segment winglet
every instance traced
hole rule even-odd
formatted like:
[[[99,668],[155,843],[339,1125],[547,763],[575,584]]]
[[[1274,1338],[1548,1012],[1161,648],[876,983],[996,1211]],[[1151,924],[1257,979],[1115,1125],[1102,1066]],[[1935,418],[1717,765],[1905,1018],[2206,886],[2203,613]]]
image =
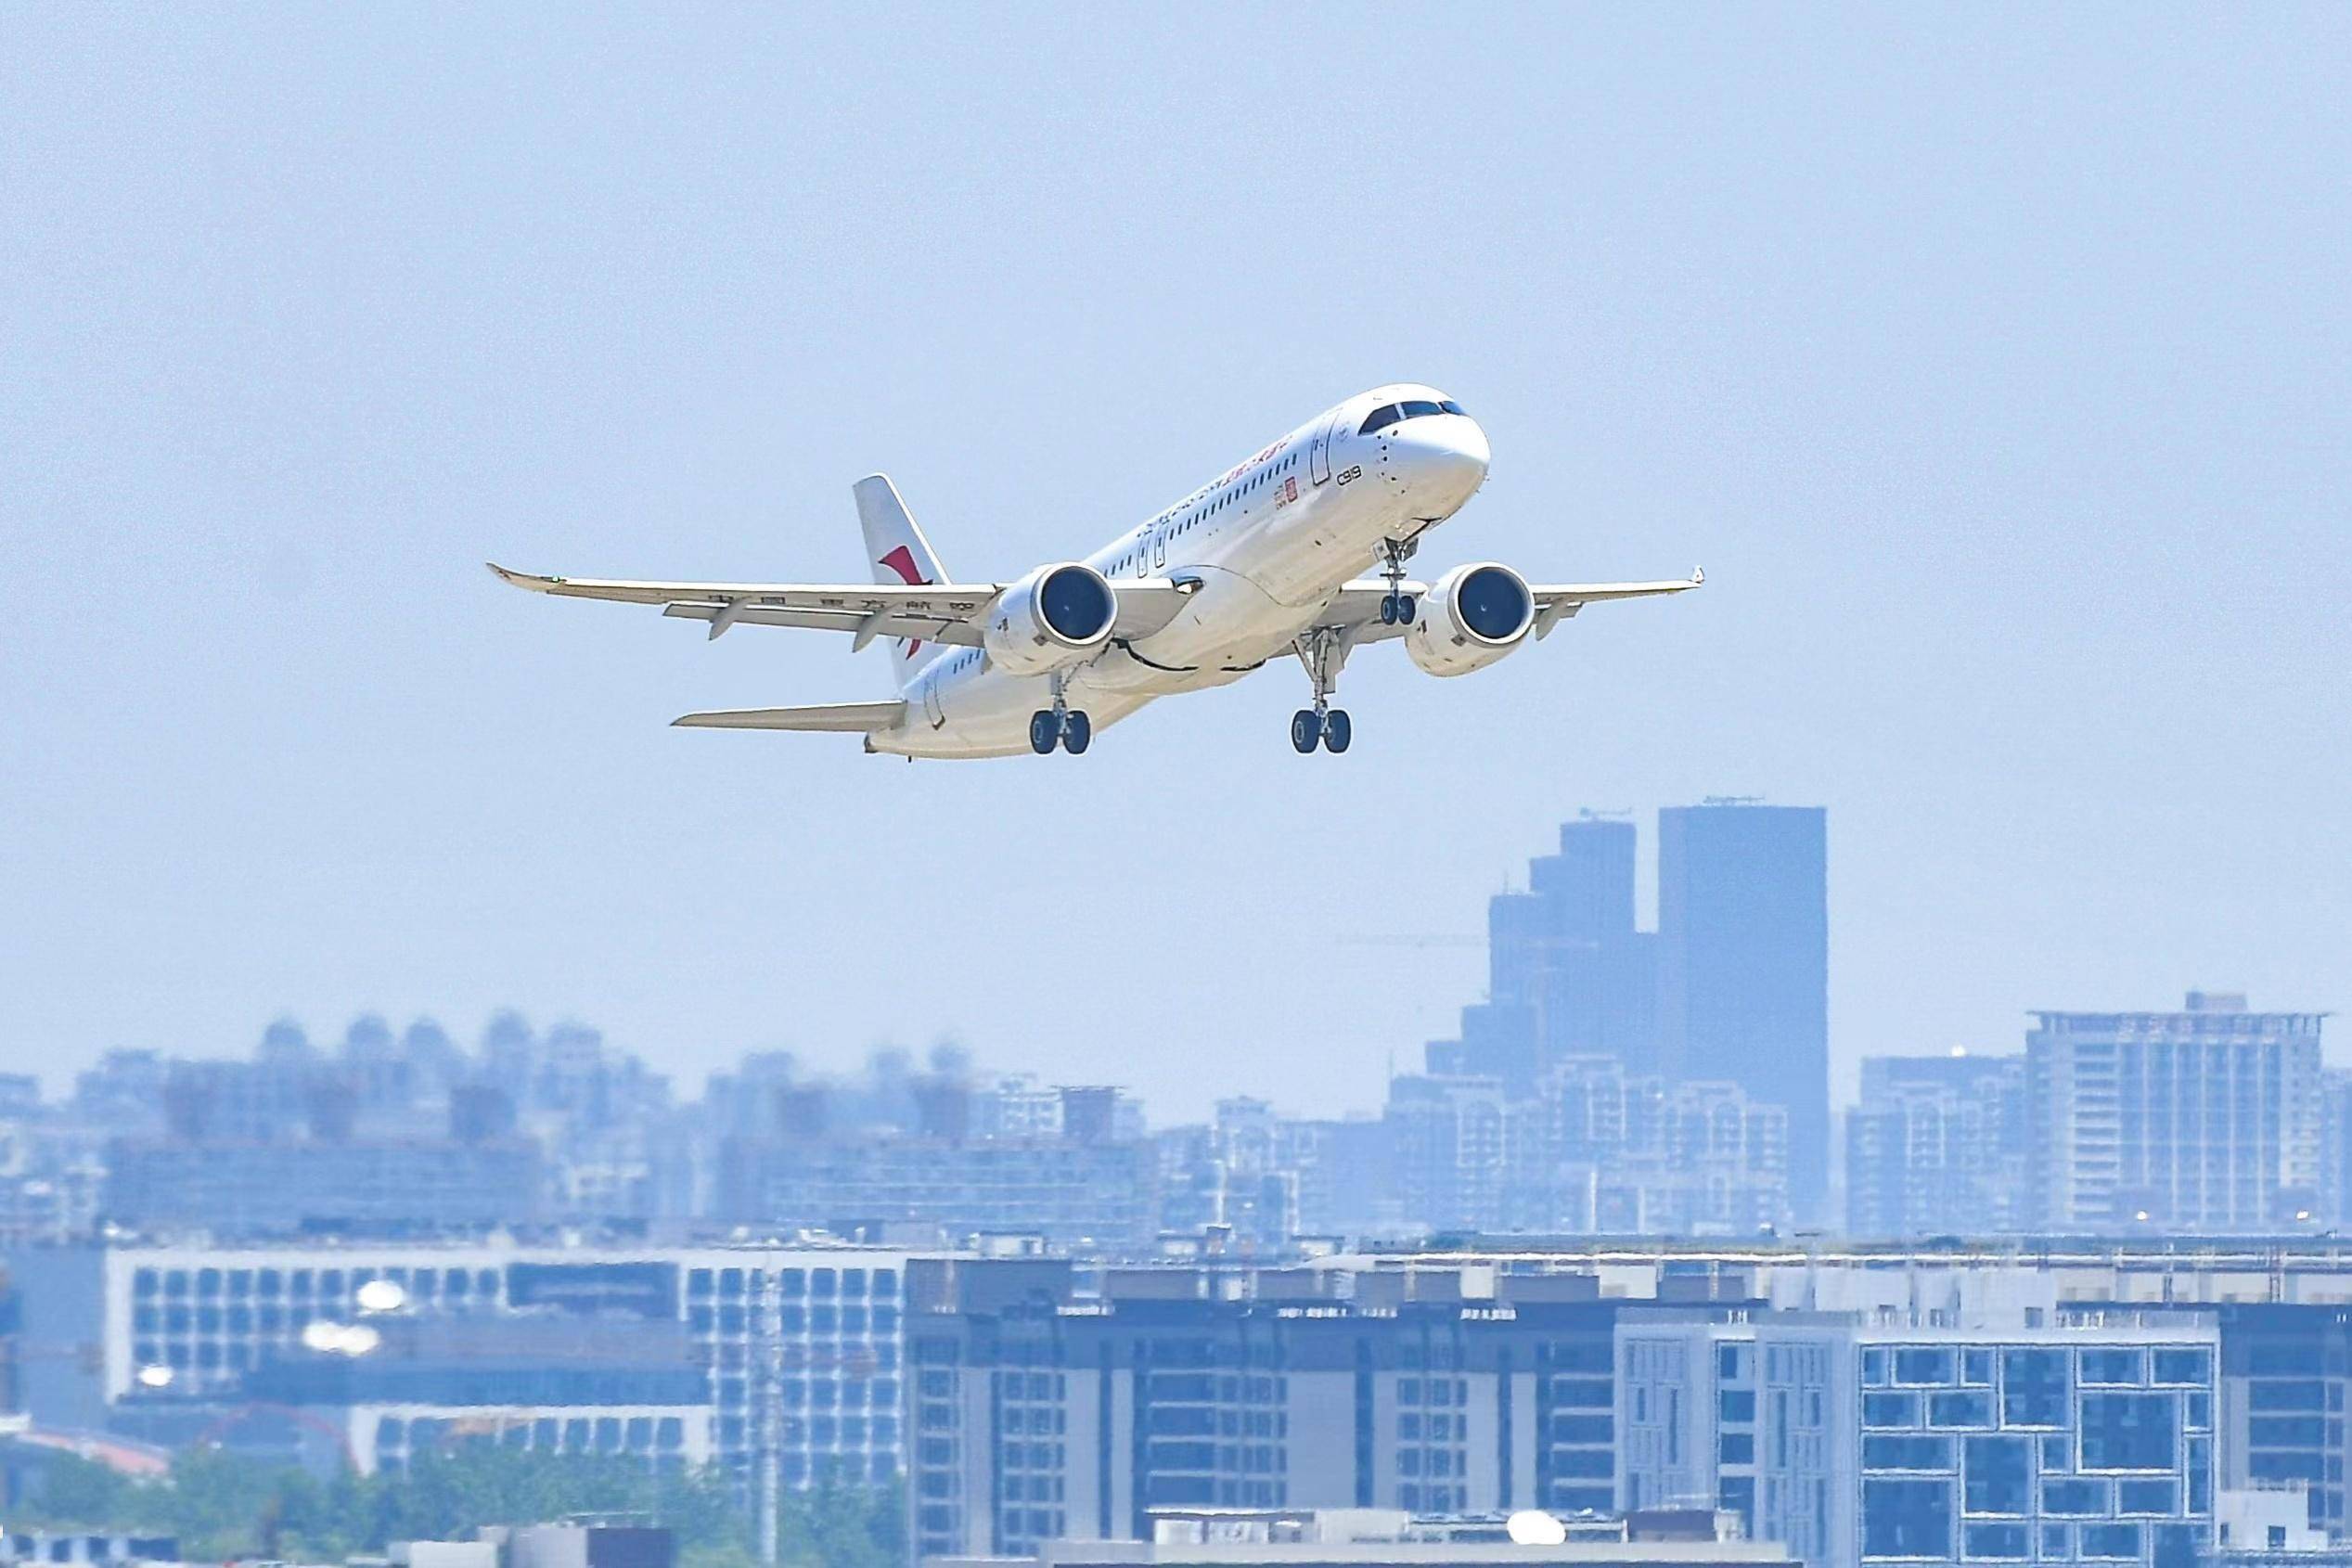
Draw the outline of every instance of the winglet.
[[[1702,585],[1704,582],[1703,568],[1695,567],[1690,581],[1692,586]]]
[[[504,567],[495,562],[485,562],[486,566],[505,583],[533,592],[549,592],[564,581],[559,577],[525,573]]]

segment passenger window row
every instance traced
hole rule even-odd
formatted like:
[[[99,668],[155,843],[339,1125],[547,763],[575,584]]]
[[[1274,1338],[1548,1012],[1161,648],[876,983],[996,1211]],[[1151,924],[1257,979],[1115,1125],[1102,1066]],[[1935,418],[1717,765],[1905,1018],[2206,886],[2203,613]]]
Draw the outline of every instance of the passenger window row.
[[[1184,534],[1227,508],[1243,496],[1257,490],[1294,468],[1298,460],[1297,453],[1291,453],[1247,478],[1217,493],[1214,497],[1171,522],[1160,524],[1170,537]],[[1119,558],[1109,569],[1110,575],[1125,572],[1131,565],[1139,568],[1147,550],[1141,542],[1136,550]]]

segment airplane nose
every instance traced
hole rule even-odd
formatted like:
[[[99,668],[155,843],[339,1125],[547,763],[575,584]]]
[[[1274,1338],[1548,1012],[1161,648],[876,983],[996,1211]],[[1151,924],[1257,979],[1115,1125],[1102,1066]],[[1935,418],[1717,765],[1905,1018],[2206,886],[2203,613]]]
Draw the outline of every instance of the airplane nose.
[[[1451,508],[1467,501],[1482,485],[1488,470],[1491,451],[1482,428],[1468,416],[1451,415],[1415,419],[1402,439],[1407,486],[1418,495]]]

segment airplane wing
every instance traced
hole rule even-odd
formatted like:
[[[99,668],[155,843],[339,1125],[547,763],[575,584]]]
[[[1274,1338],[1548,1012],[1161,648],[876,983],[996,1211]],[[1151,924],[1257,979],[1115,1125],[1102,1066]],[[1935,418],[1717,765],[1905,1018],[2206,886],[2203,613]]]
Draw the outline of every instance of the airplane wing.
[[[582,579],[519,572],[492,562],[489,570],[512,585],[541,594],[662,606],[664,615],[707,622],[712,639],[737,624],[776,625],[850,632],[858,649],[876,637],[910,638],[965,646],[982,646],[986,612],[1006,584],[871,585],[737,584]],[[1144,637],[1164,627],[1182,605],[1185,590],[1165,580],[1111,581],[1118,606],[1115,636]]]
[[[675,726],[865,733],[892,728],[903,719],[907,705],[903,700],[746,710],[711,711],[686,714],[672,722]]]
[[[1658,582],[1574,585],[1529,585],[1537,607],[1533,635],[1541,639],[1561,621],[1574,616],[1588,604],[1679,594],[1703,585],[1703,571],[1695,569],[1690,578]]]
[[[1548,636],[1560,621],[1574,616],[1588,604],[1683,593],[1703,585],[1703,572],[1696,570],[1690,578],[1657,582],[1568,585],[1528,585],[1536,608],[1532,633],[1538,638]],[[1327,610],[1323,624],[1348,630],[1355,644],[1401,636],[1405,628],[1379,622],[1381,601],[1393,590],[1382,579],[1358,579],[1343,585]],[[1401,585],[1401,591],[1419,598],[1428,593],[1428,585],[1408,580]]]

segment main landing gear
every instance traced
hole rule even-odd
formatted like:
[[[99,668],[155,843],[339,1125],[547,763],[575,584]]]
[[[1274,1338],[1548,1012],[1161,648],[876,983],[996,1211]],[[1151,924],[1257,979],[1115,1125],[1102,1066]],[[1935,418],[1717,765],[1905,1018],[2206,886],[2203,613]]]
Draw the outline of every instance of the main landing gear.
[[[1034,713],[1030,724],[1030,741],[1034,752],[1040,755],[1051,753],[1059,745],[1072,755],[1084,754],[1091,741],[1091,718],[1083,711],[1067,707],[1062,675],[1057,674],[1051,677],[1053,707]]]
[[[1381,623],[1386,625],[1411,625],[1416,617],[1418,607],[1416,596],[1403,592],[1405,563],[1415,551],[1417,539],[1385,539],[1382,546],[1384,563],[1381,573],[1389,585],[1389,591],[1383,596],[1380,609]]]
[[[1343,632],[1337,628],[1318,628],[1303,636],[1295,646],[1314,687],[1313,707],[1296,712],[1290,726],[1293,749],[1302,754],[1313,753],[1318,744],[1333,754],[1345,752],[1352,742],[1352,723],[1346,711],[1330,706],[1330,698],[1349,648]]]
[[[1332,753],[1343,753],[1352,742],[1352,723],[1346,710],[1318,705],[1316,709],[1301,710],[1294,713],[1291,727],[1292,744],[1303,755],[1316,751],[1318,742]]]

